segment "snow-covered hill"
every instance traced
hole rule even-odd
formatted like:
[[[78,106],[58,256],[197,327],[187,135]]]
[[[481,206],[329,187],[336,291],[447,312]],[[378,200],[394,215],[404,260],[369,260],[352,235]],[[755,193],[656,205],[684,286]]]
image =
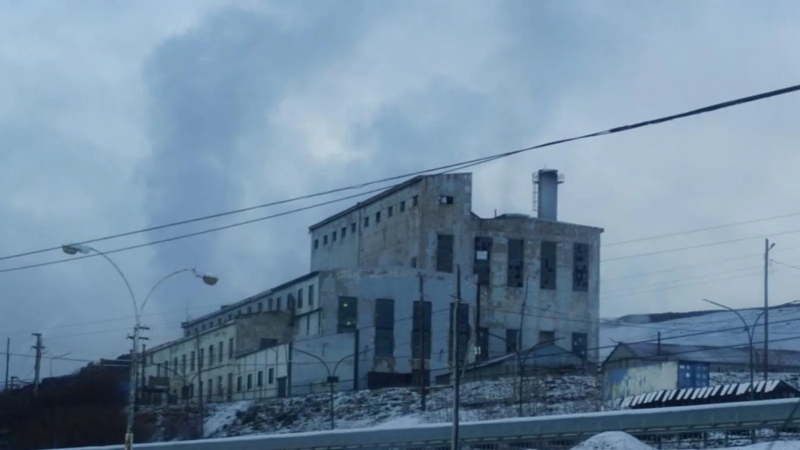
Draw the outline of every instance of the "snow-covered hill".
[[[638,321],[614,320],[604,320],[601,325],[600,336],[600,356],[603,360],[611,351],[616,342],[637,342],[657,339],[660,331],[663,343],[717,346],[747,346],[748,338],[744,330],[744,325],[734,312],[723,310],[721,311],[702,315],[655,323],[642,323]],[[770,310],[770,349],[797,350],[800,346],[800,306],[789,306]],[[752,309],[739,311],[748,324],[752,325],[764,310]],[[762,344],[764,340],[763,316],[758,322],[754,336],[754,342]]]

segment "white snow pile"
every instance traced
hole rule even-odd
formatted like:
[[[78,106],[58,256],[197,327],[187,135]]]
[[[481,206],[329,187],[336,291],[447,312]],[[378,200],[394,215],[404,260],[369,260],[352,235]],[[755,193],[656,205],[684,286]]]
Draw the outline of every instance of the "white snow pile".
[[[573,448],[573,450],[654,450],[654,448],[643,443],[634,437],[624,432],[606,432],[594,436]]]

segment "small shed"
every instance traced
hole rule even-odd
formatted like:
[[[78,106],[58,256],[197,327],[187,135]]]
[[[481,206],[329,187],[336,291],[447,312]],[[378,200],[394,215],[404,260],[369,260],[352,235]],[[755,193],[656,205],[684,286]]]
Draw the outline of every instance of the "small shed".
[[[464,370],[462,381],[472,381],[497,378],[506,375],[518,374],[520,366],[524,367],[524,373],[532,373],[544,371],[574,371],[585,370],[589,364],[577,354],[553,344],[541,346],[536,346],[483,361],[478,362],[468,365]],[[435,377],[436,384],[450,384],[451,371]]]
[[[620,369],[649,365],[654,362],[669,361],[701,362],[709,364],[710,372],[743,371],[749,368],[750,356],[749,347],[719,347],[695,345],[669,344],[654,342],[637,342],[633,343],[619,343],[603,362],[603,371],[607,372]],[[769,350],[769,364],[771,372],[800,372],[800,352],[784,350]],[[759,366],[758,362],[762,360],[763,352],[756,348],[753,359],[754,365]]]

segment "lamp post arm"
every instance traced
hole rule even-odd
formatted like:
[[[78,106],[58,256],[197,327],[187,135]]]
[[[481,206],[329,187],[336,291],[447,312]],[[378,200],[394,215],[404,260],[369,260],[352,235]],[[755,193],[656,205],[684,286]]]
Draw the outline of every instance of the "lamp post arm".
[[[327,364],[323,359],[318,356],[298,348],[293,348],[293,350],[299,352],[316,359],[322,363],[324,367],[325,367],[329,377],[332,376],[331,370],[330,369]]]
[[[156,283],[154,285],[150,290],[144,300],[142,304],[141,309],[143,311],[145,306],[149,300],[154,291],[165,281],[170,278],[181,273],[186,272],[192,271],[195,269],[182,269],[173,272],[167,275],[162,278]]]
[[[113,260],[103,252],[93,247],[85,246],[101,256],[113,266],[123,280],[130,294],[134,309],[137,325],[139,325],[140,318],[141,312],[138,307],[135,295],[131,286],[127,278],[121,270]]]

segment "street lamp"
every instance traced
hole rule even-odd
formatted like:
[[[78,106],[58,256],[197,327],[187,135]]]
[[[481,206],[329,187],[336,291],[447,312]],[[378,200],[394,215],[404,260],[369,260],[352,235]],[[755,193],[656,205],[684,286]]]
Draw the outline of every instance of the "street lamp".
[[[218,278],[207,274],[202,274],[194,269],[182,269],[169,274],[157,282],[149,292],[141,307],[138,306],[134,292],[128,280],[116,263],[104,253],[92,247],[85,244],[71,244],[62,246],[62,251],[68,255],[85,254],[89,254],[93,252],[101,256],[112,265],[124,281],[130,295],[134,310],[135,318],[135,323],[133,339],[133,347],[131,352],[130,371],[130,383],[127,413],[127,420],[125,442],[125,449],[130,450],[133,443],[133,428],[136,397],[137,371],[136,365],[139,342],[139,333],[142,328],[141,323],[141,317],[143,309],[153,292],[162,282],[171,277],[180,273],[187,272],[191,272],[197,277],[202,279],[205,284],[212,286],[218,282]]]
[[[753,361],[754,351],[754,336],[758,322],[764,315],[767,311],[766,309],[759,314],[751,326],[741,314],[737,310],[717,302],[706,299],[701,299],[704,301],[735,313],[742,322],[744,326],[744,329],[747,334],[749,345],[749,355],[750,377],[751,400],[754,400],[754,365]],[[798,303],[800,300],[796,300],[781,306],[786,306]],[[767,378],[765,375],[765,382]]]

